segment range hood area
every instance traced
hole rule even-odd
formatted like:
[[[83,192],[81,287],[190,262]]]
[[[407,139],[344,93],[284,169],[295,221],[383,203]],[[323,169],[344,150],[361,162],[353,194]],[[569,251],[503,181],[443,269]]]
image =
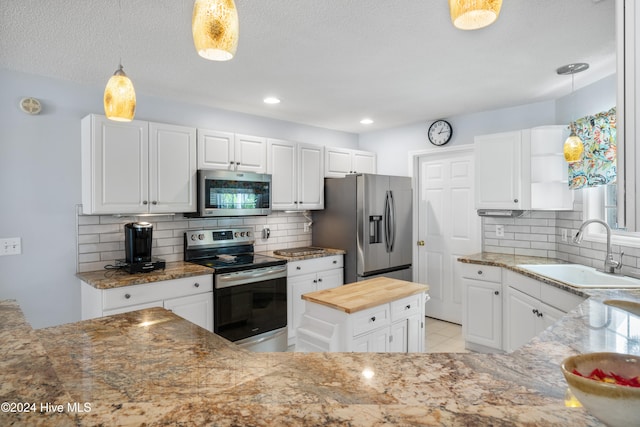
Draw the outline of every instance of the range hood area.
[[[523,210],[512,210],[490,209],[478,209],[477,212],[478,216],[485,217],[493,217],[514,218],[519,217],[523,215],[525,211]]]

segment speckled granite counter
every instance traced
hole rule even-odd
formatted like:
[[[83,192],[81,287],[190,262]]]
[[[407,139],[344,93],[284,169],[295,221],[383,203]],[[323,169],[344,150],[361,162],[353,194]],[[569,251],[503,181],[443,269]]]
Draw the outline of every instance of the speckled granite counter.
[[[340,249],[322,248],[318,248],[323,250],[323,253],[318,253],[306,254],[298,256],[287,256],[276,254],[272,251],[261,252],[265,255],[271,256],[289,261],[297,261],[330,256],[337,255],[342,255],[346,254],[346,251]]]
[[[66,424],[70,420],[75,425],[249,425],[256,426],[289,425],[301,426],[332,425],[371,426],[375,425],[502,426],[602,426],[582,408],[564,407],[564,397],[567,386],[558,367],[562,359],[571,354],[605,350],[640,354],[640,342],[637,318],[601,303],[609,297],[640,301],[640,291],[599,291],[526,346],[511,354],[249,353],[161,308],[150,309],[33,331],[25,324],[15,303],[1,302],[2,400],[6,402],[48,402],[65,405],[69,402],[90,403],[89,413],[66,410],[66,414],[32,414],[0,413],[0,425]]]
[[[174,262],[167,262],[165,270],[158,270],[146,273],[130,274],[121,270],[105,270],[77,273],[76,276],[90,285],[98,289],[108,289],[160,281],[176,279],[206,274],[212,274],[214,270],[210,268],[196,264],[180,261]]]

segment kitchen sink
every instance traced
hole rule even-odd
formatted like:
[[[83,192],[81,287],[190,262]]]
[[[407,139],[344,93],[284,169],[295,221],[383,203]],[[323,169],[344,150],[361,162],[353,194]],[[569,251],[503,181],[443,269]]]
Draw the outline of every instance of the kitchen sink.
[[[570,284],[577,287],[588,288],[640,288],[640,280],[626,276],[615,275],[609,274],[599,271],[592,267],[585,266],[580,264],[545,264],[543,265],[529,264],[516,265],[518,267],[549,278]]]
[[[325,252],[325,249],[321,248],[309,247],[298,247],[300,248],[295,248],[276,250],[272,251],[275,255],[291,257],[295,257],[313,255],[321,254]]]

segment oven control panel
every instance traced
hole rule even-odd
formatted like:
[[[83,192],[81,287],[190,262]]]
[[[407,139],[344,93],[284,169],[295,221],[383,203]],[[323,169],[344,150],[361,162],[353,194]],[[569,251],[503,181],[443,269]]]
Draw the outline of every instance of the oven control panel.
[[[234,228],[215,229],[193,230],[189,230],[185,232],[185,240],[187,248],[218,247],[240,245],[253,244],[255,240],[254,235],[254,229],[251,227],[238,227]]]

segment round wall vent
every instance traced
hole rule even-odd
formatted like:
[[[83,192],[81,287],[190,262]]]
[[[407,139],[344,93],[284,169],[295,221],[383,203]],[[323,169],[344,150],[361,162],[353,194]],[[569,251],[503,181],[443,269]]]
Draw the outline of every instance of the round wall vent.
[[[19,105],[21,110],[27,114],[36,115],[40,113],[42,108],[40,101],[38,99],[30,97],[26,97],[21,100]]]

